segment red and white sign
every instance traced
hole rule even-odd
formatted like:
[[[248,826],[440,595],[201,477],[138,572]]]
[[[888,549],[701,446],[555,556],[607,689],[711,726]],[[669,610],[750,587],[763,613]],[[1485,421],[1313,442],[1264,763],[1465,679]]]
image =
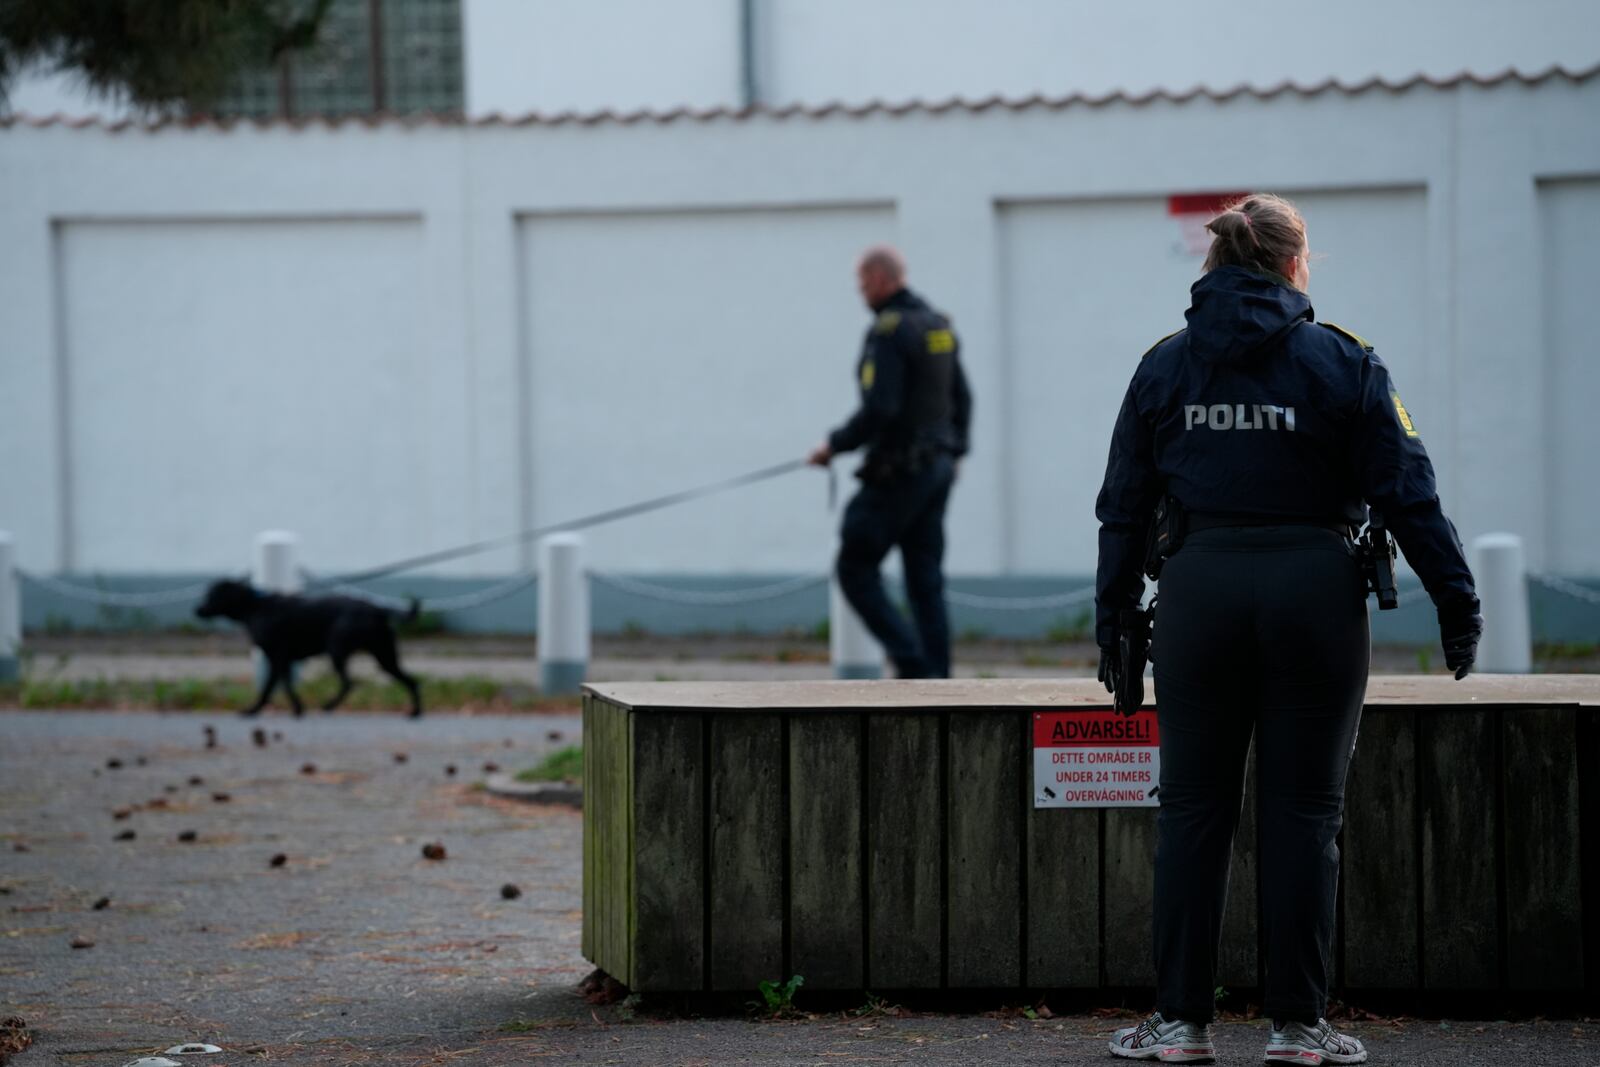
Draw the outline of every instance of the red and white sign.
[[[1128,717],[1110,709],[1063,712],[1042,712],[1034,714],[1034,808],[1158,807],[1159,759],[1159,733],[1156,711],[1148,707]]]
[[[1168,214],[1178,221],[1180,232],[1180,248],[1189,255],[1203,255],[1209,250],[1212,234],[1204,228],[1214,218],[1223,211],[1226,205],[1244,197],[1245,193],[1201,193],[1171,195],[1168,199]]]

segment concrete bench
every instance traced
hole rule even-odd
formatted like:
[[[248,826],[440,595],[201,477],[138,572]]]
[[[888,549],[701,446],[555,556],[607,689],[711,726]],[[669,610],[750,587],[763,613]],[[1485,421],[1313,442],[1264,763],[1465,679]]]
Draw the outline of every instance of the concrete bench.
[[[584,698],[585,834],[583,953],[594,964],[638,992],[751,991],[762,980],[802,974],[808,990],[1025,989],[1125,989],[1154,984],[1149,941],[1155,811],[1148,808],[1034,809],[1031,754],[1033,713],[1107,708],[1105,691],[1091,680],[936,682],[666,683],[590,685]],[[1583,991],[1600,983],[1600,679],[1590,676],[1376,677],[1371,684],[1348,794],[1337,984],[1343,990]],[[1259,988],[1256,814],[1253,794],[1247,798],[1234,860],[1219,983],[1234,989]]]

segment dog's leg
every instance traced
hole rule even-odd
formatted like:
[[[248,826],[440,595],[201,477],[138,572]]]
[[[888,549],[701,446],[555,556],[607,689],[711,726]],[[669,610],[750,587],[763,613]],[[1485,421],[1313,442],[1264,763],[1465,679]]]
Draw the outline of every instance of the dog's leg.
[[[330,658],[334,669],[339,680],[339,687],[337,691],[322,707],[323,712],[331,712],[343,701],[350,691],[353,685],[347,669],[348,659],[348,652],[342,649],[330,653]]]
[[[302,717],[304,713],[303,703],[295,690],[293,682],[293,663],[286,663],[279,665],[275,665],[274,670],[281,678],[282,687],[290,702],[295,717]]]
[[[423,710],[419,687],[415,678],[404,671],[399,664],[397,649],[392,633],[385,633],[378,640],[372,649],[372,653],[380,668],[397,680],[410,694],[412,701],[410,717],[417,718],[423,714]]]
[[[252,717],[258,715],[270,698],[273,691],[280,682],[280,669],[278,664],[268,660],[268,667],[265,677],[262,682],[256,699],[250,707],[242,710],[240,714],[245,717]]]

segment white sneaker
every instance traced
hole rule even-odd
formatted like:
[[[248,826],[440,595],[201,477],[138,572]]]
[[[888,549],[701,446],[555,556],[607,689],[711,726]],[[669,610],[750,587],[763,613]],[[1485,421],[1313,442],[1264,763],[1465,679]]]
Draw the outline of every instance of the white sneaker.
[[[1114,1056],[1133,1059],[1156,1060],[1163,1063],[1186,1064],[1215,1063],[1215,1049],[1209,1026],[1181,1021],[1166,1021],[1159,1013],[1155,1013],[1136,1026],[1117,1030],[1108,1046]]]
[[[1315,1067],[1322,1064],[1361,1064],[1367,1061],[1367,1053],[1361,1041],[1337,1031],[1324,1019],[1319,1019],[1314,1027],[1292,1021],[1274,1025],[1264,1055],[1267,1063],[1293,1063]]]

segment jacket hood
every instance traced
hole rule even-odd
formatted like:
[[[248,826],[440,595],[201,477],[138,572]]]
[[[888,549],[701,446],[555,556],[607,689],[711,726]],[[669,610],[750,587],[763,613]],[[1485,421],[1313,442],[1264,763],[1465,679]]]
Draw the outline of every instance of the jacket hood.
[[[1216,269],[1201,277],[1191,288],[1192,302],[1186,314],[1190,352],[1208,362],[1228,364],[1245,362],[1271,350],[1296,322],[1314,318],[1309,296],[1273,275],[1230,266]]]

